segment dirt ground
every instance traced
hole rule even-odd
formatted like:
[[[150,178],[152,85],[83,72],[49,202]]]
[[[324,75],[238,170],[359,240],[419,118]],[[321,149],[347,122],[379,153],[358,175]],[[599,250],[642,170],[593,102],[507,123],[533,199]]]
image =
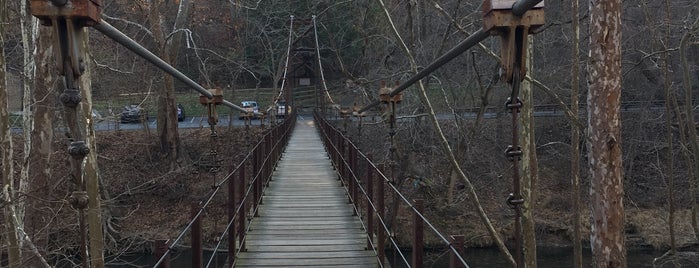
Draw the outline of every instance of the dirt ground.
[[[187,160],[174,169],[167,161],[159,157],[156,137],[143,131],[118,131],[97,133],[98,158],[103,192],[103,217],[106,223],[108,255],[151,251],[154,239],[175,239],[189,222],[192,206],[198,206],[246,155],[265,130],[254,126],[249,131],[242,128],[220,129],[216,138],[212,138],[208,128],[181,130],[180,135]],[[400,157],[412,166],[400,174],[397,186],[410,198],[422,198],[426,200],[426,214],[435,226],[447,234],[464,234],[468,247],[489,247],[493,245],[472,207],[462,183],[457,183],[453,198],[449,201],[445,195],[448,190],[449,168],[444,160],[439,157],[441,153],[430,130],[426,128],[416,127],[396,136]],[[485,208],[500,233],[508,240],[512,239],[513,213],[504,203],[509,190],[510,181],[507,163],[499,153],[473,153],[496,147],[506,135],[495,137],[482,134],[478,142],[469,143],[463,149],[464,168],[473,181]],[[568,180],[566,170],[555,164],[558,152],[540,150],[540,182],[538,186],[536,208],[538,243],[550,247],[570,247],[572,235]],[[627,247],[665,249],[669,246],[667,211],[661,202],[655,205],[627,206]],[[48,248],[79,244],[75,235],[76,213],[65,204],[69,193],[68,186],[60,186],[48,193],[48,203],[35,210],[51,216],[55,220],[45,228],[28,228],[34,231],[39,244],[45,243]],[[204,235],[205,247],[213,248],[226,224],[226,196],[225,186],[204,212]],[[392,156],[386,128],[382,124],[367,125],[363,129],[360,145],[366,152],[372,153],[377,163],[387,164]],[[56,142],[53,157],[53,173],[57,180],[56,185],[66,185],[68,156],[63,150],[63,142]],[[693,241],[689,208],[683,207],[677,213],[677,229],[678,245],[691,245]],[[394,223],[398,239],[408,246],[411,218],[405,206],[399,206]],[[583,213],[583,238],[589,235],[588,213]],[[426,238],[427,247],[438,244],[435,236],[427,233]],[[359,137],[356,129],[348,129],[357,142]],[[186,247],[189,243],[188,233],[180,244]],[[581,195],[585,201],[587,189],[585,182]],[[388,195],[387,204],[393,200]]]

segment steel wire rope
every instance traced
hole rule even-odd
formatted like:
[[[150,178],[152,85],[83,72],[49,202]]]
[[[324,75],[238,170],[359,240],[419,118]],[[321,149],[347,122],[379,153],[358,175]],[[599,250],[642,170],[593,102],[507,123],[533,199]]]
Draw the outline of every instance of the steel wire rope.
[[[251,182],[246,191],[242,200],[243,200],[238,206],[230,221],[227,223],[226,227],[219,238],[219,241],[216,246],[213,250],[213,252],[217,252],[225,236],[230,230],[230,226],[235,222],[236,216],[239,216],[245,200],[248,198],[252,190],[253,181],[255,183],[260,172],[256,175],[254,180]],[[288,126],[287,125],[285,129],[284,136],[288,135],[290,130],[293,126],[293,124],[287,122]],[[209,259],[206,267],[209,267],[216,255],[212,255]],[[277,148],[280,144],[282,140],[277,140],[275,144],[272,148],[273,149]],[[246,229],[245,235],[243,237],[243,241],[245,241],[247,237],[247,232],[250,228],[250,224]],[[236,257],[240,253],[241,247],[236,252]],[[263,164],[267,162],[267,159],[269,159],[269,154],[263,163]],[[255,213],[258,208],[252,211]],[[254,150],[249,151],[253,152]]]
[[[334,127],[330,125],[327,121],[323,119],[322,122],[324,125],[329,127],[343,137],[350,145],[356,149],[360,157],[368,163],[372,169],[376,171],[390,187],[400,198],[405,203],[420,217],[422,221],[426,223],[429,228],[454,252],[458,252],[453,246],[453,244],[435,227],[431,223],[424,215],[417,210],[414,206],[395,186],[372,161],[369,160],[367,156],[356,147],[353,142]],[[377,217],[388,234],[392,233],[388,228],[388,227],[381,217]],[[456,254],[461,262],[467,267],[469,267],[464,259],[458,254]],[[373,209],[377,212],[375,204],[367,198]],[[365,196],[368,197],[360,183],[359,186]],[[332,143],[334,151],[339,151],[335,145]],[[350,172],[356,179],[356,176],[352,170]],[[343,163],[347,164],[342,156]],[[327,137],[327,134],[324,129],[325,136]]]
[[[290,23],[288,41],[286,57],[285,64],[281,86],[280,91],[276,98],[274,99],[273,104],[277,104],[284,91],[287,78],[288,69],[290,56],[292,41],[294,15],[290,15]]]
[[[438,58],[421,70],[416,73],[403,83],[389,93],[389,96],[393,97],[436,70],[472,47],[476,45],[490,36],[490,33],[481,28],[475,32],[451,49]],[[544,0],[519,0],[512,5],[512,13],[517,16],[521,16],[527,11]],[[365,111],[379,104],[379,100],[372,103],[359,110],[360,113]]]
[[[324,127],[320,127],[319,130],[325,139],[329,140],[328,135]],[[368,240],[372,249],[374,253],[378,254],[376,246],[372,240]],[[377,217],[381,223],[382,226],[384,226],[384,230],[388,230],[387,233],[390,233],[385,223],[381,217]],[[360,223],[365,232],[369,233],[368,227],[364,223],[364,222],[360,220]],[[357,206],[353,205],[353,209],[359,216],[361,219],[361,212]],[[376,206],[371,200],[367,198],[367,201],[371,206],[376,212]],[[333,151],[338,152],[338,150],[334,143],[330,143]],[[364,189],[360,184],[360,189],[364,195],[364,196],[368,196]],[[350,168],[350,171],[356,182],[356,176]],[[345,191],[349,197],[349,190],[345,187],[343,187]],[[345,165],[346,163],[343,156],[342,158]],[[384,267],[383,263],[380,263],[381,267]],[[332,149],[325,146],[327,150]],[[335,169],[337,174],[337,167],[336,169]],[[337,163],[333,163],[334,165]]]
[[[381,225],[387,234],[392,245],[396,248],[400,246],[397,242],[394,234],[388,227],[383,218],[377,215],[377,217],[381,223]],[[409,267],[410,265],[404,254],[400,251],[397,252],[405,264],[406,263]],[[349,167],[349,165],[345,159],[344,156],[340,156],[343,166]],[[353,170],[349,169],[349,172],[353,175],[351,176],[355,179],[355,183],[358,183],[356,175]],[[332,145],[332,149],[337,153],[339,153],[339,149],[335,145],[334,143],[329,143]],[[367,198],[367,201],[372,207],[377,212],[376,207],[372,201]],[[366,198],[368,195],[360,183],[359,187]],[[363,229],[368,232],[368,230],[363,221],[359,221]],[[329,139],[325,128],[321,128],[325,137]],[[343,185],[346,193],[351,197],[349,190]],[[354,211],[360,214],[355,204],[353,206]],[[373,241],[370,241],[370,246],[374,247]],[[336,129],[332,128],[335,132],[339,133]],[[372,249],[376,253],[378,249]],[[328,126],[327,122],[323,122]],[[383,264],[379,264],[383,267]],[[344,134],[342,137],[344,138]],[[375,212],[375,214],[379,214]]]
[[[335,104],[334,100],[332,98],[329,93],[325,78],[321,60],[320,55],[317,27],[316,22],[316,15],[313,15],[312,17],[314,33],[314,37],[316,50],[316,56],[318,63],[318,68],[319,70],[324,91],[330,102],[330,103]]]
[[[385,232],[388,234],[389,240],[394,247],[395,248],[400,248],[395,238],[394,234],[387,225],[383,219],[376,211],[376,207],[372,201],[368,199],[368,196],[364,188],[359,185],[360,190],[361,190],[365,197],[367,197],[367,202],[370,203],[375,212],[374,214],[377,214],[377,217],[381,224]],[[411,266],[405,255],[398,249],[398,254],[406,265]],[[339,153],[339,149],[335,145],[334,143],[331,143],[333,150],[337,153]],[[342,160],[342,164],[345,166],[349,166],[345,160],[344,156],[339,156]],[[356,176],[350,168],[349,171],[357,183]],[[368,231],[363,221],[360,221],[363,229],[368,232]],[[346,193],[350,196],[349,189],[343,185]],[[323,133],[326,138],[328,138],[327,133],[323,127]],[[357,213],[358,209],[353,203],[353,208]],[[370,241],[370,246],[374,247],[373,241]],[[337,133],[339,133],[336,129],[332,129]],[[378,249],[372,249],[376,253]],[[325,122],[327,126],[330,125]],[[384,267],[382,263],[380,265]],[[341,137],[345,138],[344,136]]]
[[[262,144],[262,140],[267,137],[268,133],[250,150],[242,162],[231,172],[227,175],[223,181],[214,186],[214,189],[209,193],[209,197],[204,204],[193,218],[187,225],[179,234],[175,240],[169,245],[166,251],[163,255],[153,267],[157,266],[163,262],[167,255],[177,244],[191,228],[194,223],[201,215],[211,202],[221,188],[221,186],[229,180],[245,163],[250,157],[253,152]],[[242,205],[247,198],[252,190],[252,183],[251,183],[244,195]],[[239,214],[241,206],[240,205],[234,214],[233,218]],[[275,144],[272,148],[276,148],[279,144],[281,140],[277,140]],[[287,136],[290,127],[288,125],[284,133]],[[267,159],[269,159],[269,155],[268,155],[263,163],[266,163]],[[255,178],[256,179],[251,182],[255,182],[258,176],[257,174]]]

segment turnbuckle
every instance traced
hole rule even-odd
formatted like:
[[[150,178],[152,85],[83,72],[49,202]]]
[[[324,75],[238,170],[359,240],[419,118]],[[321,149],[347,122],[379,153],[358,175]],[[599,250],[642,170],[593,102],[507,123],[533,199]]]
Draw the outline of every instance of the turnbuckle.
[[[515,111],[518,113],[519,113],[521,108],[523,107],[523,103],[520,98],[517,97],[513,102],[512,97],[508,98],[506,103],[505,104],[506,108],[510,110],[510,112]]]
[[[514,194],[512,193],[510,193],[506,201],[507,205],[512,209],[516,209],[524,203],[524,199],[522,197],[516,198]]]
[[[511,161],[516,157],[520,158],[522,154],[522,151],[520,146],[516,146],[516,148],[512,145],[508,145],[504,153],[506,157],[508,157]]]

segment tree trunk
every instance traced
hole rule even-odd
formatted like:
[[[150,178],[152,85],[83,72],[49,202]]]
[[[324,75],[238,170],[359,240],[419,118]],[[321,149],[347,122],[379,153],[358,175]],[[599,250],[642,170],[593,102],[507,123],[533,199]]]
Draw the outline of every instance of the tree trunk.
[[[163,74],[163,85],[158,88],[157,130],[161,152],[165,157],[171,161],[171,168],[173,169],[180,165],[184,156],[181,152],[181,144],[178,132],[176,110],[176,104],[174,94],[174,81],[173,77],[167,74]],[[157,49],[157,53],[162,60],[172,65],[171,53],[168,49],[167,41],[163,32],[162,26],[163,22],[161,18],[160,10],[161,0],[153,0],[149,6],[149,17],[150,23]]]
[[[51,28],[45,27],[38,27],[38,21],[26,12],[22,17],[23,45],[25,49],[25,82],[23,103],[24,157],[21,174],[21,181],[27,180],[27,191],[29,197],[40,196],[51,196],[52,187],[50,187],[51,175],[50,161],[52,152],[53,132],[53,114],[56,97],[54,87],[56,81],[55,70],[55,65],[53,61],[52,36]],[[23,222],[27,235],[32,239],[37,250],[36,254],[26,256],[24,264],[31,267],[40,267],[46,262],[41,258],[39,250],[45,250],[48,246],[49,237],[45,219],[42,217],[47,212],[41,209],[47,205],[43,201],[35,198],[27,198],[26,211]]]
[[[570,168],[571,176],[571,195],[573,210],[573,217],[572,221],[573,229],[573,268],[582,268],[582,242],[581,227],[582,223],[581,219],[582,207],[581,209],[580,174],[580,129],[576,126],[571,124],[571,164]],[[579,0],[572,0],[572,26],[573,30],[572,53],[571,82],[571,101],[570,108],[577,122],[579,113],[579,74],[580,57],[579,48],[580,43],[579,10]]]
[[[535,127],[533,113],[533,95],[531,83],[525,80],[521,85],[521,95],[524,104],[521,111],[521,133],[520,142],[523,154],[520,166],[515,168],[521,168],[521,189],[524,202],[522,208],[522,227],[523,237],[524,259],[525,267],[532,268],[537,267],[536,248],[536,237],[534,212],[534,207],[536,196],[536,186],[538,179],[538,160],[536,152],[535,131]],[[533,37],[529,35],[528,40],[527,49],[526,70],[529,70],[531,76],[532,64],[531,57],[533,53]]]
[[[670,251],[672,255],[676,255],[675,220],[674,171],[674,144],[673,129],[672,125],[673,121],[672,115],[674,109],[671,101],[673,92],[670,84],[669,63],[669,52],[667,49],[663,55],[662,64],[664,80],[665,96],[666,120],[667,157],[667,170],[665,173],[667,177],[667,188],[668,214],[668,225],[670,240]],[[665,3],[666,10],[665,19],[665,26],[666,30],[664,38],[664,43],[666,47],[669,43],[670,33],[670,1],[666,0]]]
[[[9,267],[20,267],[21,263],[21,253],[19,245],[19,239],[13,213],[14,207],[17,201],[14,184],[13,171],[13,147],[10,129],[10,121],[8,109],[8,102],[5,57],[4,49],[0,46],[0,150],[2,157],[2,197],[4,221],[2,234],[6,236],[7,244],[7,255]],[[5,31],[4,26],[5,22],[0,20],[0,44],[4,44],[4,37]],[[0,10],[6,11],[6,1],[0,0]]]
[[[30,183],[29,166],[27,165],[30,155],[32,141],[31,136],[34,115],[31,108],[32,90],[35,74],[34,70],[36,65],[33,59],[33,54],[38,26],[37,20],[29,14],[29,7],[27,1],[21,1],[20,6],[20,23],[23,52],[23,73],[22,77],[23,87],[23,116],[22,120],[24,129],[23,134],[25,140],[24,147],[24,163],[21,168],[18,192],[27,194]],[[24,226],[27,203],[25,199],[17,203],[16,211],[18,220],[20,225]],[[20,240],[20,248],[22,243]]]
[[[692,95],[692,87],[689,70],[689,66],[686,52],[688,43],[691,36],[695,31],[699,30],[699,18],[696,19],[689,30],[682,36],[680,43],[680,57],[682,69],[683,85],[685,89],[685,109],[687,121],[688,138],[692,151],[694,160],[693,167],[692,166],[694,176],[690,179],[692,198],[692,217],[691,221],[695,236],[699,235],[699,227],[697,223],[697,203],[696,198],[697,184],[699,180],[699,138],[697,137],[696,124],[694,118],[694,107]]]
[[[590,46],[588,70],[588,135],[587,142],[591,180],[590,188],[592,221],[591,226],[591,242],[593,267],[626,267],[626,253],[624,237],[623,174],[622,164],[620,106],[621,84],[621,0],[590,0]]]
[[[92,115],[91,72],[90,65],[86,63],[84,72],[81,77],[79,86],[83,99],[81,103],[82,116],[80,117],[85,129],[84,138],[90,150],[84,163],[84,178],[89,201],[87,211],[89,238],[89,254],[91,267],[102,268],[105,266],[104,257],[104,240],[101,202],[100,197],[99,181],[97,159],[97,153],[96,140]],[[84,48],[82,57],[85,62],[91,62],[90,58],[88,37],[86,27],[84,31],[83,45]]]

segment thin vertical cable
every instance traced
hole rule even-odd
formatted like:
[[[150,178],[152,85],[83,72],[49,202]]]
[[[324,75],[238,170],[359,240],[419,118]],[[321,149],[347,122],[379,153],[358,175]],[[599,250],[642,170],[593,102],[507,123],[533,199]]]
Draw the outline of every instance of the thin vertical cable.
[[[313,24],[314,34],[316,49],[316,54],[318,62],[318,67],[320,72],[322,85],[325,92],[330,102],[331,103],[335,104],[335,103],[329,93],[327,85],[324,76],[320,55],[318,36],[317,30],[316,19],[316,15],[312,15],[313,20]]]
[[[292,42],[293,26],[294,19],[294,15],[290,15],[290,25],[289,30],[288,43],[284,71],[282,80],[282,84],[278,96],[273,100],[274,104],[276,104],[283,94],[286,82],[289,63],[290,54]]]

